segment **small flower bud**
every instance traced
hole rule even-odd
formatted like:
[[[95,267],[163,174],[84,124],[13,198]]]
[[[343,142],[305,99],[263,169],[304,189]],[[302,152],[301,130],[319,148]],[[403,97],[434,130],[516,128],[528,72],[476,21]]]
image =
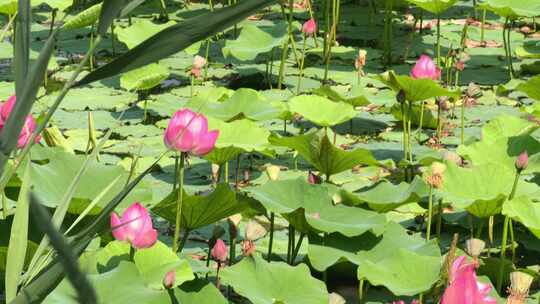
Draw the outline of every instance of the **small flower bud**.
[[[396,96],[397,101],[401,104],[405,102],[406,100],[406,94],[404,90],[400,90]]]
[[[521,171],[527,168],[528,164],[528,155],[527,151],[523,151],[518,157],[515,164],[517,170],[520,171]]]
[[[308,183],[313,184],[321,184],[322,182],[321,178],[317,175],[310,171],[308,173]]]
[[[167,272],[163,280],[163,285],[165,289],[171,289],[174,285],[176,278],[176,271],[174,270],[170,270],[172,271]]]

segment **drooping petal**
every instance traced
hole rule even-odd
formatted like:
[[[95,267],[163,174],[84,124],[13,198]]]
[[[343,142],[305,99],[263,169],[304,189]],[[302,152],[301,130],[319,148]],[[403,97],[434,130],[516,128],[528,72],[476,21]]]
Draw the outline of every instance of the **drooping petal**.
[[[157,230],[153,229],[152,229],[142,232],[144,233],[139,233],[135,239],[133,239],[131,243],[134,248],[139,249],[149,248],[153,246],[156,243],[157,239],[157,234],[158,236]]]
[[[115,239],[119,241],[125,241],[126,239],[126,234],[123,226],[121,220],[115,212],[111,213],[111,218],[110,222],[111,226],[112,234]]]
[[[192,152],[196,155],[198,156],[202,156],[207,154],[213,150],[215,146],[215,144],[219,135],[219,131],[218,130],[214,130],[209,132],[208,132],[199,138],[197,145]]]
[[[16,102],[16,97],[17,96],[13,95],[9,97],[9,99],[4,103],[3,103],[0,109],[0,120],[4,120],[4,124],[7,120]]]

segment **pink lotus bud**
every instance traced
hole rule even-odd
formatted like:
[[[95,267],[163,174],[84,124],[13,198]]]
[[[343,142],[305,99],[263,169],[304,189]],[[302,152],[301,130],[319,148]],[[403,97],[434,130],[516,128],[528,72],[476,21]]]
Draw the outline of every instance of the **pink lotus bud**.
[[[170,121],[164,135],[164,143],[169,149],[193,154],[198,156],[202,156],[209,153],[214,147],[219,134],[219,130],[208,131],[208,123],[207,119],[204,115],[195,113],[188,109],[183,109],[176,112]]]
[[[228,249],[222,239],[218,239],[215,244],[211,251],[211,254],[213,258],[217,261],[222,263],[226,261],[227,259],[228,253]]]
[[[139,249],[152,247],[157,242],[157,232],[152,225],[152,220],[148,212],[139,202],[133,204],[127,209],[126,209],[121,218],[114,212],[111,215],[111,227],[113,236],[116,240],[129,242],[134,248]]]
[[[28,144],[31,137],[37,126],[37,125],[34,119],[31,115],[28,115],[25,120],[25,123],[23,127],[19,136],[17,144],[17,148],[22,149]],[[0,130],[2,129],[7,121],[12,110],[16,102],[16,95],[12,95],[4,104],[0,105]],[[35,143],[39,142],[42,137],[38,135],[35,139]]]
[[[310,36],[314,34],[315,33],[317,29],[317,25],[316,24],[315,19],[312,18],[303,24],[302,30],[303,32],[306,36]]]
[[[460,304],[464,303],[487,304],[495,304],[497,303],[496,299],[488,296],[491,289],[490,285],[485,284],[478,282],[476,275],[476,263],[467,263],[465,256],[460,256],[453,263],[449,274],[450,282],[443,295],[441,302],[441,304]]]
[[[201,69],[193,67],[190,72],[191,76],[192,75],[196,78],[200,78],[201,74]]]
[[[174,285],[176,278],[176,271],[174,270],[170,270],[172,271],[167,272],[163,280],[163,286],[167,289],[171,289]]]
[[[463,71],[465,67],[465,63],[462,61],[457,61],[455,64],[455,68],[459,71]]]
[[[523,151],[518,157],[515,164],[517,170],[520,171],[521,171],[527,168],[528,164],[528,155],[527,151]]]
[[[439,80],[441,76],[441,71],[436,65],[430,57],[426,55],[422,55],[416,63],[411,72],[411,76],[416,79],[421,79],[426,78],[434,80]]]
[[[193,64],[193,68],[200,69],[202,69],[207,63],[206,59],[204,57],[197,55],[194,57]]]
[[[310,171],[308,173],[308,183],[313,184],[321,184],[322,182],[321,178],[317,175]]]

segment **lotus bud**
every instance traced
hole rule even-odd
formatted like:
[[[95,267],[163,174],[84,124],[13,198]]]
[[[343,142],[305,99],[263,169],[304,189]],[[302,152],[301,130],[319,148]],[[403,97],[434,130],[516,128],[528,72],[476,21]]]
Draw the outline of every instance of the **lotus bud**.
[[[247,257],[252,255],[255,253],[256,249],[255,243],[253,241],[249,240],[243,240],[242,245],[242,254]]]
[[[515,164],[517,170],[520,172],[528,167],[528,160],[529,159],[527,151],[523,151],[518,157]]]
[[[511,285],[509,289],[510,295],[507,300],[506,304],[525,304],[529,293],[529,289],[531,285],[533,280],[532,276],[526,273],[518,271],[515,271],[510,274]]]
[[[217,239],[217,240],[211,251],[211,254],[214,260],[218,261],[219,263],[223,263],[227,260],[228,254],[228,249],[223,240],[221,239]]]
[[[404,90],[400,90],[396,96],[396,101],[397,99],[398,103],[403,104],[406,100],[406,92]]]
[[[111,227],[114,238],[119,241],[125,241],[131,244],[132,248],[140,249],[152,247],[157,242],[157,230],[154,229],[152,225],[152,220],[147,210],[138,202],[131,205],[123,214],[121,218],[114,212],[111,215]]]
[[[278,180],[280,172],[280,167],[275,165],[268,165],[265,170],[268,177],[271,181],[275,181]]]
[[[330,293],[329,296],[329,304],[345,304],[346,302],[346,300],[340,295],[336,293]]]
[[[52,126],[43,130],[43,137],[46,143],[49,147],[58,147],[62,148],[63,151],[71,153],[75,153],[74,152],[71,146],[61,132],[56,126]]]
[[[485,247],[485,242],[479,239],[478,239],[473,238],[466,241],[466,245],[467,253],[476,260],[484,249]]]
[[[245,239],[249,240],[250,241],[255,241],[265,236],[267,232],[267,230],[260,224],[256,221],[254,220],[250,220],[247,224],[245,230]]]
[[[197,55],[194,57],[193,64],[193,68],[200,69],[202,69],[207,63],[206,59],[204,57]]]
[[[196,113],[188,109],[182,109],[174,114],[169,123],[164,135],[164,143],[168,148],[179,152],[190,153],[198,156],[202,156],[207,154],[213,150],[219,134],[218,130],[208,131],[208,120],[204,115]]]
[[[416,63],[411,72],[411,77],[417,79],[426,79],[439,80],[441,76],[441,71],[429,56],[425,55],[421,55],[421,56]]]
[[[425,180],[427,184],[435,188],[441,188],[443,183],[443,174],[447,167],[443,164],[438,162],[433,162],[428,173],[425,176]]]
[[[171,289],[174,285],[176,278],[176,271],[174,270],[170,270],[172,271],[167,272],[163,280],[163,285],[165,289]]]
[[[17,148],[21,149],[28,145],[31,138],[32,134],[35,130],[37,128],[37,124],[35,120],[32,115],[28,115],[25,119],[25,121],[17,142]],[[15,105],[17,96],[13,95],[4,103],[0,105],[0,131],[2,130],[8,119]],[[35,138],[34,142],[37,143],[41,140],[41,136],[39,135]]]
[[[317,26],[315,20],[312,18],[303,24],[302,29],[303,33],[307,36],[311,36],[316,32],[317,28]]]

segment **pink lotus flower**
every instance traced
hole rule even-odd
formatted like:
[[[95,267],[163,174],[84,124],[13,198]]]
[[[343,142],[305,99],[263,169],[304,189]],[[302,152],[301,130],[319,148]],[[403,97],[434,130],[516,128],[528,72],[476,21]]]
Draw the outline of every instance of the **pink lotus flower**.
[[[211,254],[213,258],[217,261],[221,263],[225,262],[227,260],[228,252],[227,246],[225,244],[223,240],[219,239],[218,239],[215,244],[211,251]]]
[[[315,20],[312,18],[303,24],[302,30],[303,32],[306,36],[310,36],[314,34],[316,32],[317,28],[317,26]]]
[[[157,231],[152,226],[152,220],[148,212],[141,204],[137,202],[131,205],[123,214],[121,218],[114,212],[111,215],[111,223],[112,233],[115,239],[119,241],[128,241],[135,249],[140,249],[152,247],[157,242]]]
[[[441,304],[497,304],[496,299],[488,296],[492,286],[478,282],[475,270],[477,263],[467,263],[465,256],[460,256],[454,261],[449,274],[450,282],[443,295],[441,302]]]
[[[208,131],[208,122],[206,117],[201,114],[195,113],[188,109],[183,109],[176,112],[171,119],[165,132],[164,139],[165,144],[169,149],[184,152],[191,153],[198,156],[204,155],[210,152],[214,147],[219,134],[219,130]]]
[[[430,57],[426,55],[422,55],[416,63],[411,72],[411,76],[416,79],[421,79],[426,78],[434,80],[439,80],[441,76],[441,71],[436,65]]]
[[[516,165],[517,170],[521,171],[522,170],[526,169],[528,165],[528,155],[527,151],[523,151],[518,157],[516,160],[515,167]]]
[[[18,139],[17,148],[22,149],[28,144],[33,132],[35,131],[37,124],[33,117],[30,115],[26,117],[25,123],[22,129]],[[4,103],[0,105],[0,130],[2,130],[9,117],[10,114],[16,102],[16,97],[17,96],[13,95]],[[38,135],[35,139],[35,143],[39,142],[42,137]]]

